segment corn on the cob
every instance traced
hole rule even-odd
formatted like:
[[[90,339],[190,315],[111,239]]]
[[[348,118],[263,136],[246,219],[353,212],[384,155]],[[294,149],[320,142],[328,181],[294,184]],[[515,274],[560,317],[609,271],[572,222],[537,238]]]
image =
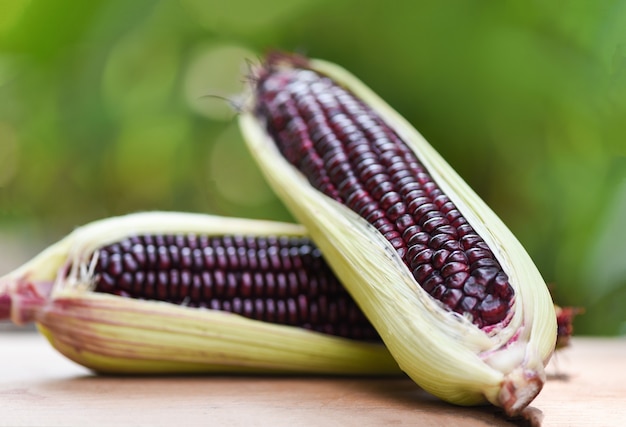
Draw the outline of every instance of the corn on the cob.
[[[404,371],[425,389],[450,402],[466,405],[489,401],[513,416],[523,410],[541,389],[546,377],[543,369],[554,349],[556,337],[556,317],[547,288],[534,264],[510,231],[421,136],[393,110],[346,71],[328,63],[287,55],[274,55],[252,73],[249,105],[244,108],[239,120],[250,149],[274,189],[308,231],[342,281],[369,318]]]
[[[195,372],[290,372],[356,374],[379,374],[400,373],[399,369],[359,309],[322,260],[320,253],[305,236],[305,230],[298,225],[193,214],[153,212],[130,215],[93,222],[78,229],[14,272],[0,279],[0,318],[10,318],[17,324],[36,322],[55,348],[74,361],[100,372],[155,373]]]

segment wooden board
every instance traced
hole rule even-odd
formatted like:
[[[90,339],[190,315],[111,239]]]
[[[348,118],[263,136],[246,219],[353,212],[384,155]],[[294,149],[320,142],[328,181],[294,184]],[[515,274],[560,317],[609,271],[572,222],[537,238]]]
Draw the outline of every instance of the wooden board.
[[[0,332],[0,425],[5,426],[177,426],[359,426],[508,426],[521,424],[504,418],[499,410],[491,407],[466,408],[449,405],[425,393],[406,378],[261,377],[253,376],[155,377],[121,377],[97,376],[66,359],[49,346],[43,337],[33,332]],[[559,353],[549,366],[550,379],[532,406],[543,419],[542,426],[613,426],[626,425],[626,339],[576,338],[570,348]]]

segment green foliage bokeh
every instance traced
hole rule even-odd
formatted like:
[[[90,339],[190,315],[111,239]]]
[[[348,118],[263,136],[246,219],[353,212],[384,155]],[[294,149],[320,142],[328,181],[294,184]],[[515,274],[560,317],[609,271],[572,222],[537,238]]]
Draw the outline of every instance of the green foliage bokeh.
[[[293,51],[335,62],[350,70],[412,122],[509,225],[535,260],[560,304],[586,307],[576,324],[578,334],[626,334],[626,113],[626,1],[527,2],[470,0],[415,1],[245,0],[214,1],[98,0],[0,0],[0,230],[20,229],[30,238],[51,242],[78,225],[102,217],[142,210],[165,209],[283,220],[292,219],[265,183],[241,141],[233,108],[245,82],[246,61],[255,61],[271,48]]]

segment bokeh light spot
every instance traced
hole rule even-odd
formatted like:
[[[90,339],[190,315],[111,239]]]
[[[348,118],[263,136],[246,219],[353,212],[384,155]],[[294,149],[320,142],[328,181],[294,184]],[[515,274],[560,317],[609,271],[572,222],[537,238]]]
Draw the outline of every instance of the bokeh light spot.
[[[174,172],[181,161],[182,150],[185,146],[184,141],[187,135],[187,122],[183,119],[172,117],[163,117],[158,120],[136,120],[126,126],[116,143],[113,161],[113,172],[119,186],[123,191],[123,197],[127,198],[130,205],[145,208],[167,198],[171,192]]]
[[[4,1],[0,2],[0,35],[9,33],[12,29],[16,27],[23,13],[30,2],[25,0],[19,0],[15,1]]]
[[[140,32],[126,37],[116,44],[109,55],[103,75],[102,88],[105,98],[114,113],[120,114],[140,112],[157,108],[163,108],[172,92],[178,71],[178,60],[175,42],[148,37]]]
[[[203,0],[180,0],[189,12],[189,16],[196,20],[206,28],[215,31],[232,31],[244,34],[261,30],[304,11],[308,6],[320,2],[311,0],[274,0],[270,3],[254,0],[207,1]]]
[[[188,67],[185,78],[185,92],[188,105],[196,112],[200,114],[215,120],[230,120],[236,114],[232,104],[243,90],[246,71],[245,67],[246,61],[257,58],[255,54],[249,50],[236,45],[211,44],[200,48],[192,58]]]
[[[209,157],[209,177],[218,195],[228,201],[246,207],[253,208],[264,203],[273,198],[273,193],[267,184],[258,167],[247,150],[236,126],[232,125],[221,134],[214,143],[213,149]]]

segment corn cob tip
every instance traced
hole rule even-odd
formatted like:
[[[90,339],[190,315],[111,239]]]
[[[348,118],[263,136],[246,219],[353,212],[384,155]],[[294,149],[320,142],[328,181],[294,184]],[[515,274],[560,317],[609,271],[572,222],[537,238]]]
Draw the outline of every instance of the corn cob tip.
[[[35,257],[15,270],[0,277],[0,320],[9,319],[17,325],[23,325],[36,321],[37,313],[49,298],[53,290],[56,276],[60,265],[67,254],[69,242],[67,238],[52,245]]]
[[[9,320],[18,325],[24,325],[35,321],[37,312],[45,303],[51,293],[53,285],[53,281],[35,281],[31,280],[26,276],[19,276],[15,278],[8,276],[0,279],[0,320]]]
[[[507,415],[512,417],[520,414],[540,392],[545,381],[545,374],[543,375],[536,370],[528,370],[523,368],[519,368],[507,376],[504,381],[498,396],[499,401],[496,406],[502,407]]]
[[[492,402],[497,406],[501,407],[509,417],[519,416],[530,403],[541,391],[546,380],[546,376],[542,359],[537,352],[526,346],[519,346],[520,353],[523,353],[523,361],[517,364],[509,373],[505,375],[500,387],[497,397],[497,402]]]

